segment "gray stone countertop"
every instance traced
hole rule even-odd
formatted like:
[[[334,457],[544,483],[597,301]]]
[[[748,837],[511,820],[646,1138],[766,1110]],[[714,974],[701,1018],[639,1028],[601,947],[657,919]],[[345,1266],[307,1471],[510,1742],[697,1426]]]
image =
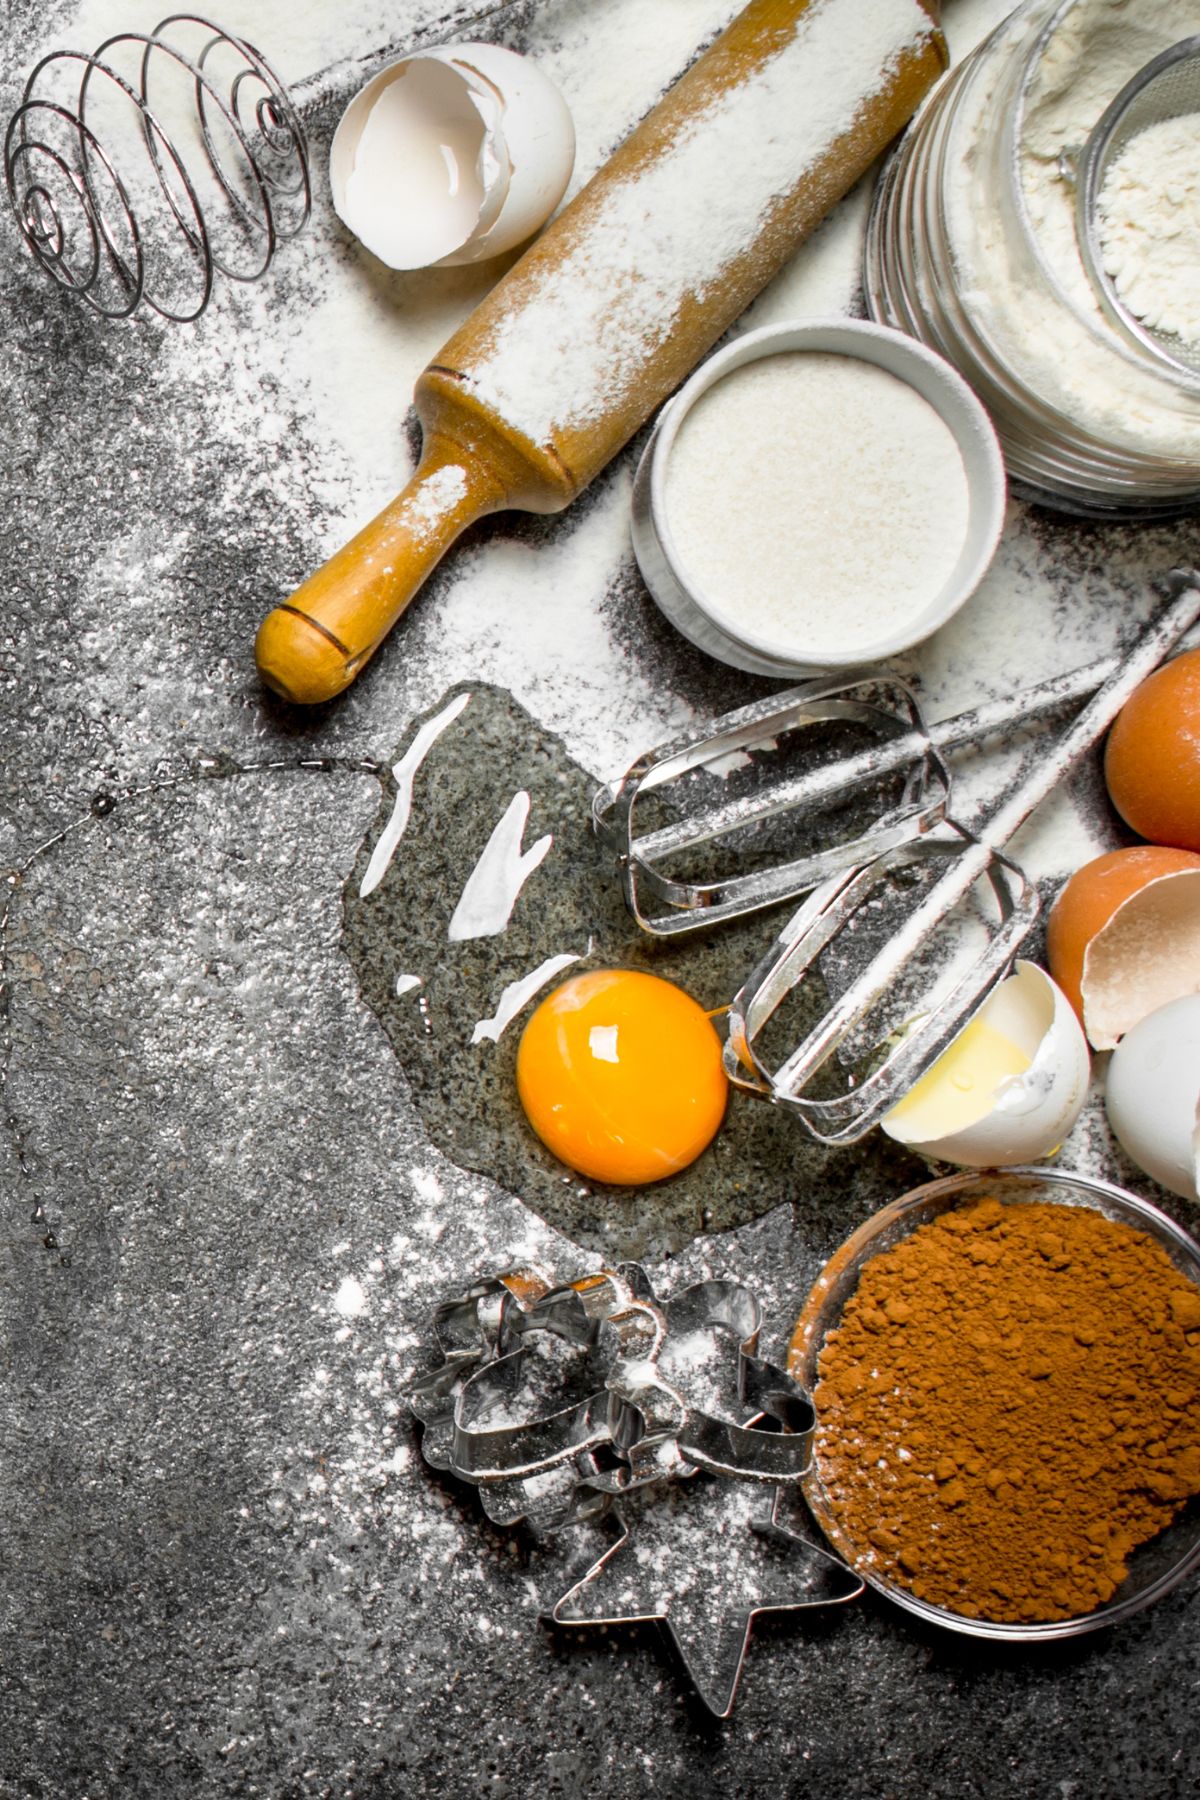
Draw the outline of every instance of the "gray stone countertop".
[[[406,400],[416,373],[496,270],[390,277],[340,229],[325,190],[329,109],[313,112],[315,218],[257,288],[223,287],[196,327],[104,324],[53,291],[0,220],[4,614],[0,622],[0,867],[19,871],[3,926],[8,969],[0,1048],[0,1795],[55,1800],[231,1795],[368,1800],[397,1795],[562,1794],[1144,1797],[1194,1793],[1200,1640],[1194,1581],[1124,1626],[1063,1646],[1008,1650],[936,1633],[880,1601],[757,1627],[736,1712],[718,1725],[695,1704],[653,1626],[569,1636],[539,1622],[554,1573],[521,1535],[486,1525],[472,1491],[426,1469],[400,1392],[425,1357],[433,1304],[480,1274],[529,1255],[566,1279],[611,1252],[644,1251],[662,1292],[723,1272],[763,1294],[775,1356],[824,1257],[878,1205],[922,1177],[915,1159],[873,1143],[833,1171],[766,1144],[746,1203],[559,1196],[542,1168],[522,1199],[512,1125],[484,1117],[515,1105],[507,1081],[437,1049],[458,1000],[391,1005],[405,953],[435,950],[472,856],[519,785],[539,800],[527,835],[556,828],[550,770],[576,810],[590,783],[687,724],[770,687],[711,663],[673,634],[642,588],[626,540],[633,447],[561,518],[502,517],[470,533],[368,671],[338,705],[307,714],[278,705],[258,688],[250,649],[259,617],[402,483],[414,454]],[[1087,526],[1013,504],[996,565],[963,615],[904,663],[936,715],[1091,658],[1152,606],[1151,576],[1199,554],[1195,525]],[[733,9],[723,0],[547,0],[519,6],[491,31],[545,59],[577,113],[582,177]],[[391,802],[385,773],[420,716],[465,683],[480,724],[445,748],[385,918],[425,905],[418,931],[361,922],[356,883]],[[433,28],[442,6],[230,0],[222,19],[254,37],[290,80]],[[852,195],[748,316],[749,321],[854,310],[866,188]],[[0,46],[6,104],[41,51],[152,24],[159,10],[138,0],[9,1]],[[1054,800],[1019,852],[1046,890],[1095,849],[1121,842],[1093,766]],[[516,949],[531,961],[621,927],[567,882]],[[1093,1102],[1062,1160],[1151,1189],[1115,1155]],[[956,0],[946,22],[960,55],[1004,7]],[[493,996],[508,967],[481,963],[464,975]]]

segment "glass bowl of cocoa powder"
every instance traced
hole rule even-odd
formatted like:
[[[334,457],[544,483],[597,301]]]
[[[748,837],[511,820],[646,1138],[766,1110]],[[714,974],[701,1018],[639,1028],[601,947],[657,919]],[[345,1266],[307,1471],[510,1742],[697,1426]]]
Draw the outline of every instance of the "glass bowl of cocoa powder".
[[[804,1488],[811,1512],[835,1550],[878,1591],[928,1622],[990,1639],[1036,1641],[1071,1636],[1117,1623],[1173,1590],[1200,1561],[1200,1247],[1158,1207],[1108,1183],[1046,1167],[960,1174],[923,1185],[874,1215],[832,1257],[813,1288],[792,1339],[790,1370],[813,1394],[817,1412],[813,1467]]]

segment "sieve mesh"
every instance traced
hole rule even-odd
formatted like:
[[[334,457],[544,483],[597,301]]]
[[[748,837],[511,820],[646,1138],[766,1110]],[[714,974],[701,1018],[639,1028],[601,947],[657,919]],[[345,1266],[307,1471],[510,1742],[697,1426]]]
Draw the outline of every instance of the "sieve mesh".
[[[1200,378],[1200,345],[1149,325],[1127,307],[1105,266],[1100,238],[1100,199],[1108,172],[1130,142],[1154,124],[1195,114],[1200,137],[1200,35],[1182,40],[1147,63],[1118,94],[1092,130],[1080,161],[1077,194],[1077,227],[1082,260],[1108,316],[1121,330],[1176,368]]]

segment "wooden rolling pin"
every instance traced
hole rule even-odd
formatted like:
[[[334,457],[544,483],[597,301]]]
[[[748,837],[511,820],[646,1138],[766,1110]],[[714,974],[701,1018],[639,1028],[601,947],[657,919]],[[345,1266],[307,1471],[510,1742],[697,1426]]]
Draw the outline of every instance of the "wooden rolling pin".
[[[504,507],[551,513],[567,506],[679,383],[906,122],[947,62],[935,0],[752,0],[463,324],[417,381],[414,399],[425,437],[419,468],[400,496],[262,622],[255,647],[259,668],[268,685],[297,703],[325,702],[345,688],[370,658],[428,574],[468,523]]]

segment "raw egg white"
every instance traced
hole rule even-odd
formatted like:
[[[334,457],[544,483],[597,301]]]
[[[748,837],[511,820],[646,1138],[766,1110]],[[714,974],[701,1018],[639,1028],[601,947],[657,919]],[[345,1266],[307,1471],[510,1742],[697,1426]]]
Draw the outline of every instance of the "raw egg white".
[[[488,259],[523,242],[545,222],[565,192],[574,162],[574,127],[562,94],[536,64],[510,50],[481,42],[433,48],[391,64],[370,81],[349,105],[334,136],[330,156],[331,191],[336,212],[367,248],[393,269],[459,265]]]
[[[1087,1093],[1091,1062],[1082,1030],[1065,995],[1039,967],[1024,960],[990,996],[956,1040],[881,1123],[886,1134],[927,1156],[968,1167],[996,1167],[1036,1161],[1055,1151],[1076,1121]]]
[[[1126,1034],[1111,1058],[1106,1087],[1106,1108],[1113,1131],[1131,1159],[1164,1188],[1187,1199],[1200,1200],[1200,994],[1176,999],[1145,1017]]]
[[[610,1185],[645,1185],[676,1173],[699,1157],[721,1124],[728,1094],[720,1038],[703,1008],[672,983],[642,972],[614,970],[586,972],[563,983],[536,1010],[523,1033],[517,1056],[518,1093],[531,1126],[556,1157],[585,1176]]]

